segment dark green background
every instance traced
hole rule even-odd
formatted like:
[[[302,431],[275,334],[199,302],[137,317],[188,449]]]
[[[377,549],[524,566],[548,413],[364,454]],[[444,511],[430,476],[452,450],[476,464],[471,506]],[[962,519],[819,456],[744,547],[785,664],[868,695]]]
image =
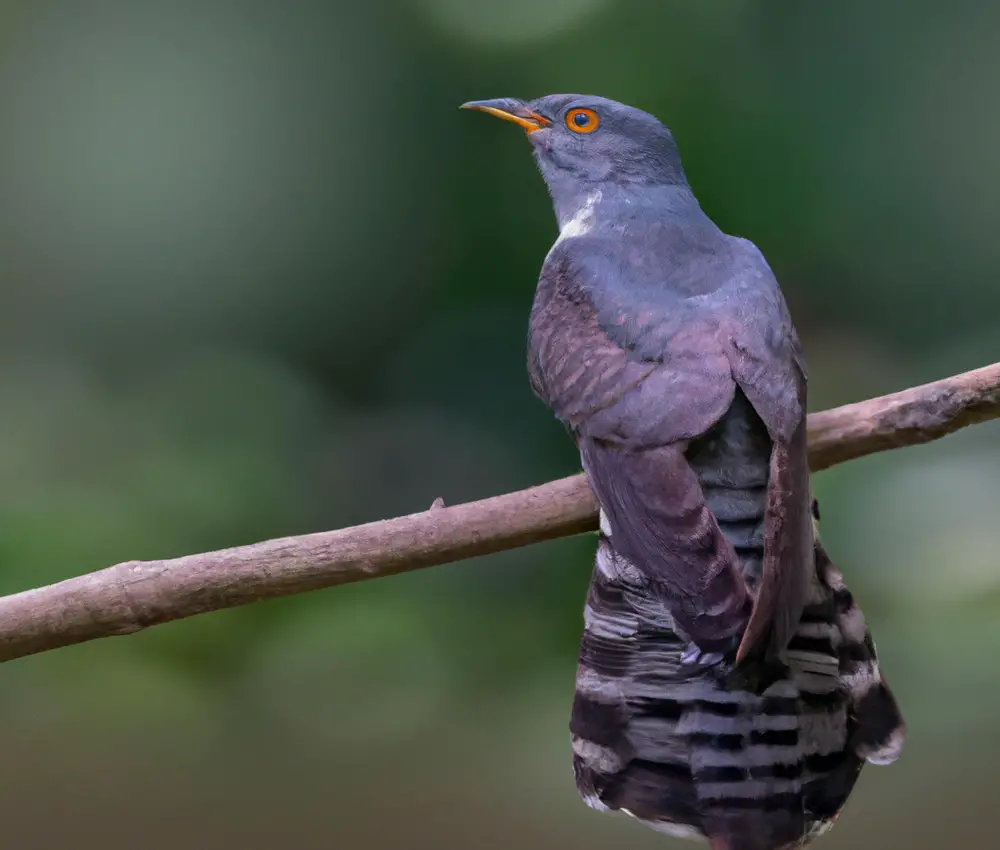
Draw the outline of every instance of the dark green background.
[[[578,469],[569,440],[529,391],[524,365],[525,324],[538,269],[556,228],[525,139],[515,127],[456,109],[466,99],[572,91],[602,94],[651,110],[674,128],[694,191],[721,227],[756,241],[782,281],[810,359],[812,410],[901,388],[995,361],[1000,344],[997,228],[1000,223],[1000,11],[986,3],[620,2],[609,0],[413,0],[409,2],[38,1],[0,3],[0,587],[8,593],[129,559],[165,557],[371,520],[524,487]],[[567,720],[592,539],[577,539],[205,617],[11,663],[0,668],[0,812],[5,846],[133,848],[567,848],[686,847],[624,820],[587,811],[573,790]],[[892,768],[867,768],[841,823],[821,844],[831,850],[994,848],[1000,726],[1000,429],[984,425],[937,444],[855,462],[817,476],[828,546],[864,606],[911,729],[904,758]]]

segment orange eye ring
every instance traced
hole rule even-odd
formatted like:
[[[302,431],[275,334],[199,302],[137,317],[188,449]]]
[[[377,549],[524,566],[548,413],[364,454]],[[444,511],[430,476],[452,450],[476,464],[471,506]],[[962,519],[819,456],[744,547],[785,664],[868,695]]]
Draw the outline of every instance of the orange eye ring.
[[[594,132],[599,126],[599,118],[596,112],[587,108],[575,108],[566,113],[565,119],[565,123],[568,129],[579,134],[588,134]]]

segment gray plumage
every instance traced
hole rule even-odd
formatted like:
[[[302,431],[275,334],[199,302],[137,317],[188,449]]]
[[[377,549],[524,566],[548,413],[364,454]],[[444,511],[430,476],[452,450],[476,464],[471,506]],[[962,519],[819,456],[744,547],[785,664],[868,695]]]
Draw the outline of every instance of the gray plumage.
[[[528,362],[532,388],[571,432],[602,511],[597,557],[588,597],[571,722],[575,783],[592,808],[625,812],[659,830],[708,838],[717,850],[773,850],[801,845],[831,825],[846,801],[865,760],[884,764],[897,758],[905,736],[901,714],[884,680],[863,615],[823,550],[814,524],[806,441],[806,370],[802,351],[779,286],[763,256],[751,242],[725,234],[704,214],[687,183],[673,137],[664,125],[647,113],[603,98],[556,94],[527,104],[506,99],[468,104],[524,125],[554,203],[560,234],[543,264],[530,320]]]

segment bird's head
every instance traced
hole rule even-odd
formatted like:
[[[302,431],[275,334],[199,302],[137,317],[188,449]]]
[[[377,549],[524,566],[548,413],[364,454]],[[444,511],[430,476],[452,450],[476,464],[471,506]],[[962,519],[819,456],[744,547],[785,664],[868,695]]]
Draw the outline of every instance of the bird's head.
[[[558,207],[561,201],[613,186],[625,189],[687,185],[676,144],[670,130],[652,115],[636,108],[602,97],[571,94],[553,94],[528,102],[507,98],[467,102],[461,108],[482,111],[522,126],[532,144],[539,168]]]

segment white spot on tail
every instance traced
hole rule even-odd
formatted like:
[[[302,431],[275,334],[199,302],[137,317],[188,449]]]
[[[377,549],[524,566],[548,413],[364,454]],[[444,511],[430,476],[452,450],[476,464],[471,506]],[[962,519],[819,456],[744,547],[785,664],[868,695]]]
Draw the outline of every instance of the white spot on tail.
[[[862,662],[855,670],[841,675],[841,682],[856,699],[859,699],[882,680],[879,666],[876,661]]]
[[[839,617],[840,630],[847,639],[856,643],[863,643],[865,639],[867,631],[867,626],[865,618],[860,608],[855,605]]]
[[[579,759],[584,762],[587,768],[596,772],[604,774],[612,774],[621,770],[625,765],[624,760],[613,750],[607,747],[601,746],[578,736],[572,736],[572,750]]]
[[[588,807],[596,811],[603,812],[609,812],[610,808],[600,800],[599,796],[595,793],[587,791],[581,791],[580,794],[583,801]]]
[[[581,695],[598,702],[617,704],[624,700],[620,685],[615,681],[603,676],[580,664],[578,668],[576,679],[576,691]],[[660,687],[656,695],[662,695],[662,688]]]
[[[891,734],[887,742],[868,753],[859,752],[869,763],[882,766],[890,764],[897,760],[905,742],[906,728],[902,726],[898,726]]]
[[[703,833],[695,827],[663,820],[659,821],[649,820],[637,817],[630,810],[622,808],[620,811],[642,823],[646,826],[658,832],[669,835],[676,838],[683,839],[703,840],[705,837]]]
[[[829,588],[835,591],[839,591],[846,590],[846,585],[842,575],[832,564],[828,564],[824,572],[824,581]]]
[[[599,525],[601,533],[608,537],[612,536],[609,520],[602,508],[599,512]]]

